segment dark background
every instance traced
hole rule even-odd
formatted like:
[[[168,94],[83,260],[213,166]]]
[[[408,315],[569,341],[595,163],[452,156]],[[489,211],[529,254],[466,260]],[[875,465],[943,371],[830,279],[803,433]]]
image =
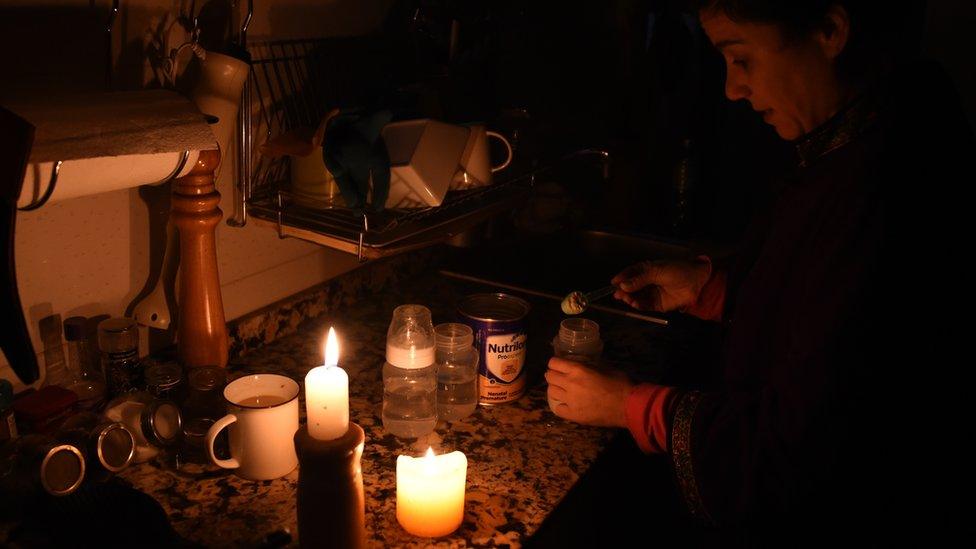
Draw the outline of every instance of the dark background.
[[[734,242],[758,202],[763,200],[771,177],[792,163],[792,150],[743,103],[730,103],[723,97],[724,64],[698,27],[697,18],[680,0],[615,0],[581,3],[517,0],[390,0],[379,32],[366,36],[329,39],[322,52],[332,70],[322,77],[330,84],[323,102],[338,105],[370,105],[393,109],[398,118],[431,117],[459,123],[482,122],[511,136],[517,131],[516,156],[530,164],[547,163],[579,148],[600,148],[613,153],[613,178],[587,190],[587,200],[600,206],[586,213],[591,226],[721,242]],[[26,4],[20,0],[0,0],[0,33],[7,53],[0,62],[0,100],[10,92],[55,89],[60,93],[104,89],[107,73],[102,29],[106,14],[98,10]],[[976,119],[976,76],[967,32],[976,27],[976,4],[965,0],[909,0],[902,2],[879,2],[878,18],[883,18],[902,50],[924,53],[940,60],[956,82],[971,122]],[[113,89],[138,88],[142,53],[125,50],[116,62]],[[199,4],[205,31],[210,18],[222,33],[240,23],[222,24],[219,17],[231,11],[229,0],[212,0]],[[674,180],[683,160],[691,168],[687,192],[678,197]],[[138,3],[126,3],[118,26],[141,10]],[[294,5],[290,17],[315,17],[316,11]],[[207,47],[221,37],[205,32],[202,38]],[[453,55],[451,51],[452,23],[457,31]],[[357,9],[355,5],[339,3],[333,9]],[[271,11],[288,3],[267,1]]]
[[[771,180],[793,163],[792,150],[744,102],[732,103],[724,98],[724,63],[700,29],[696,13],[689,11],[685,2],[661,0],[620,0],[569,5],[545,2],[416,0],[394,2],[379,40],[370,41],[356,77],[336,74],[333,102],[340,104],[371,102],[394,106],[397,118],[432,117],[457,122],[484,121],[502,131],[520,129],[517,153],[544,163],[581,148],[596,147],[612,152],[614,177],[603,185],[589,223],[594,226],[723,243],[737,239],[754,208],[765,200]],[[974,110],[973,69],[965,54],[965,21],[973,19],[973,7],[965,3],[911,1],[883,4],[877,15],[904,56],[931,55],[943,61],[960,85],[971,118]],[[683,166],[692,166],[684,194],[678,196],[676,171]],[[452,23],[457,29],[456,48],[450,53]],[[346,41],[342,55],[358,50]]]

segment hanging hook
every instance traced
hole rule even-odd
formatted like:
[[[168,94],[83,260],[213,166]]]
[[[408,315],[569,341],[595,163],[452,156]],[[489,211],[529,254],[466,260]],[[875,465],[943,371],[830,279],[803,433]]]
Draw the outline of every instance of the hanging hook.
[[[241,28],[239,35],[240,46],[246,49],[246,39],[247,29],[251,21],[253,14],[253,0],[248,0],[248,10]]]
[[[24,207],[18,208],[19,211],[33,211],[45,205],[53,194],[55,189],[59,174],[63,161],[59,160],[54,165],[49,183],[45,192],[40,198]]]

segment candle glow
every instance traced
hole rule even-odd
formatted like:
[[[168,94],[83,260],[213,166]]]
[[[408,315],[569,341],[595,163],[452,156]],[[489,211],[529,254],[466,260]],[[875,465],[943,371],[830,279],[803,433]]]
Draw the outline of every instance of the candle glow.
[[[457,451],[437,456],[430,447],[423,458],[400,455],[397,460],[397,520],[408,533],[423,537],[437,537],[447,535],[456,530],[463,520],[467,459],[463,452]]]
[[[325,365],[311,369],[305,379],[306,403],[306,411],[309,434],[314,438],[320,440],[334,440],[344,435],[348,429],[349,418],[348,395],[348,376],[344,370],[338,366],[339,348],[334,329],[330,327],[325,349]]]

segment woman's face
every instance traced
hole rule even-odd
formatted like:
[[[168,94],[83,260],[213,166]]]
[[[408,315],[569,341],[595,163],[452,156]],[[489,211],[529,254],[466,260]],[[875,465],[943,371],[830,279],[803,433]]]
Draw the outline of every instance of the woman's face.
[[[725,58],[727,70],[725,92],[730,101],[745,99],[783,139],[794,140],[813,130],[832,116],[848,99],[844,90],[836,75],[834,61],[846,42],[846,26],[841,37],[837,32],[828,34],[818,31],[803,39],[787,42],[777,25],[731,21],[721,10],[703,10],[700,15],[703,28],[711,41]]]

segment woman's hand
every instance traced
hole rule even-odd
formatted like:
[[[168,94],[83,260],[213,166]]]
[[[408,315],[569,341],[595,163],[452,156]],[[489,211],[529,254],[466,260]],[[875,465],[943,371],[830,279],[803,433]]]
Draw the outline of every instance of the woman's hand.
[[[702,256],[696,261],[667,260],[645,261],[629,267],[613,278],[611,282],[618,287],[614,294],[615,298],[639,310],[666,312],[686,309],[696,302],[702,289],[708,281],[712,271],[711,263],[706,256]]]
[[[610,427],[626,427],[625,402],[634,385],[623,373],[615,370],[598,371],[578,363],[554,357],[549,362],[549,368],[545,376],[548,383],[548,399],[551,410],[559,417],[583,424]]]

